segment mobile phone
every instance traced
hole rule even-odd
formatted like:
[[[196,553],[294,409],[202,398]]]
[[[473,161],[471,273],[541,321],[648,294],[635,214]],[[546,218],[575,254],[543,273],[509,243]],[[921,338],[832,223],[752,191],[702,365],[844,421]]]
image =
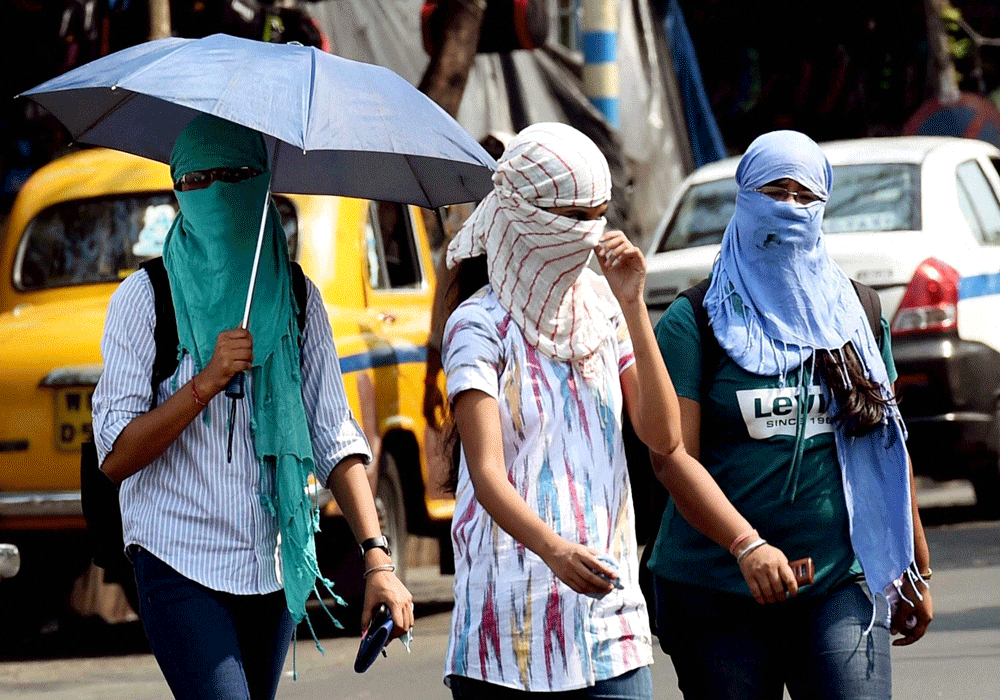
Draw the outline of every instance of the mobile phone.
[[[807,585],[812,583],[814,579],[814,565],[811,557],[807,557],[788,562],[795,577],[796,581],[799,586]]]
[[[600,578],[612,585],[613,589],[620,590],[625,588],[618,577],[611,578],[594,569],[590,570]],[[609,555],[601,555],[597,558],[609,568],[613,571],[617,573],[618,567],[615,561]],[[588,594],[590,597],[601,598],[605,594]]]

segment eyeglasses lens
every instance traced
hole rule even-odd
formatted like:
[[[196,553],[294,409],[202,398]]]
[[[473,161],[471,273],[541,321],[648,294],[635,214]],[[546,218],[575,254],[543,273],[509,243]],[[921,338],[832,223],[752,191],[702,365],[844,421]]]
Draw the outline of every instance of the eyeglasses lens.
[[[783,201],[790,196],[798,205],[807,205],[821,200],[820,196],[808,191],[793,191],[777,186],[765,186],[757,189],[758,192],[779,201]]]
[[[218,168],[187,173],[175,184],[175,189],[184,191],[202,189],[207,187],[217,180],[228,183],[234,183],[257,176],[261,172],[246,166],[236,168]]]

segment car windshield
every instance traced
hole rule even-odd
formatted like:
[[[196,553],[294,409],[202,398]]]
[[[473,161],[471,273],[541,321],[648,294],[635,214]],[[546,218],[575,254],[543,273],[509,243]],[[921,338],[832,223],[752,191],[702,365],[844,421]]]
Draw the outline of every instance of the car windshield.
[[[919,166],[908,164],[866,164],[833,166],[833,188],[824,213],[823,229],[826,234],[911,230],[920,229]],[[720,243],[726,227],[734,211],[737,187],[732,177],[693,185],[684,195],[656,252],[660,252]]]
[[[163,243],[177,210],[176,200],[171,192],[153,192],[64,201],[48,207],[35,216],[26,227],[19,248],[13,272],[13,283],[19,290],[30,291],[94,283],[118,282],[133,271],[145,260],[161,255]],[[288,199],[275,197],[288,240],[290,254],[294,259],[297,247],[297,220],[294,207]]]

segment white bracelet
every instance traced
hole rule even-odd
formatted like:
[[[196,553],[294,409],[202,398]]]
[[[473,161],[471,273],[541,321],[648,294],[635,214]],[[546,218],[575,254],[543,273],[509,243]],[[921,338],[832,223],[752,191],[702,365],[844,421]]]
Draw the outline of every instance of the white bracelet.
[[[762,538],[758,538],[746,546],[739,554],[736,558],[737,565],[739,566],[744,558],[751,552],[768,543]]]
[[[379,571],[385,571],[394,572],[395,568],[393,564],[383,564],[374,566],[368,569],[364,572],[363,577],[366,578],[371,573]]]

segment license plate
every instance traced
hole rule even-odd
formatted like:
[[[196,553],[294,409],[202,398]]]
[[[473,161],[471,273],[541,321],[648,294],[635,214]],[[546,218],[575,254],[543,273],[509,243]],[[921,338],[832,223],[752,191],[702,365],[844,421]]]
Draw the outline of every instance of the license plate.
[[[92,420],[91,416],[93,388],[75,387],[55,389],[55,419],[54,424],[56,448],[61,451],[79,451],[82,443],[90,439],[92,435]]]

